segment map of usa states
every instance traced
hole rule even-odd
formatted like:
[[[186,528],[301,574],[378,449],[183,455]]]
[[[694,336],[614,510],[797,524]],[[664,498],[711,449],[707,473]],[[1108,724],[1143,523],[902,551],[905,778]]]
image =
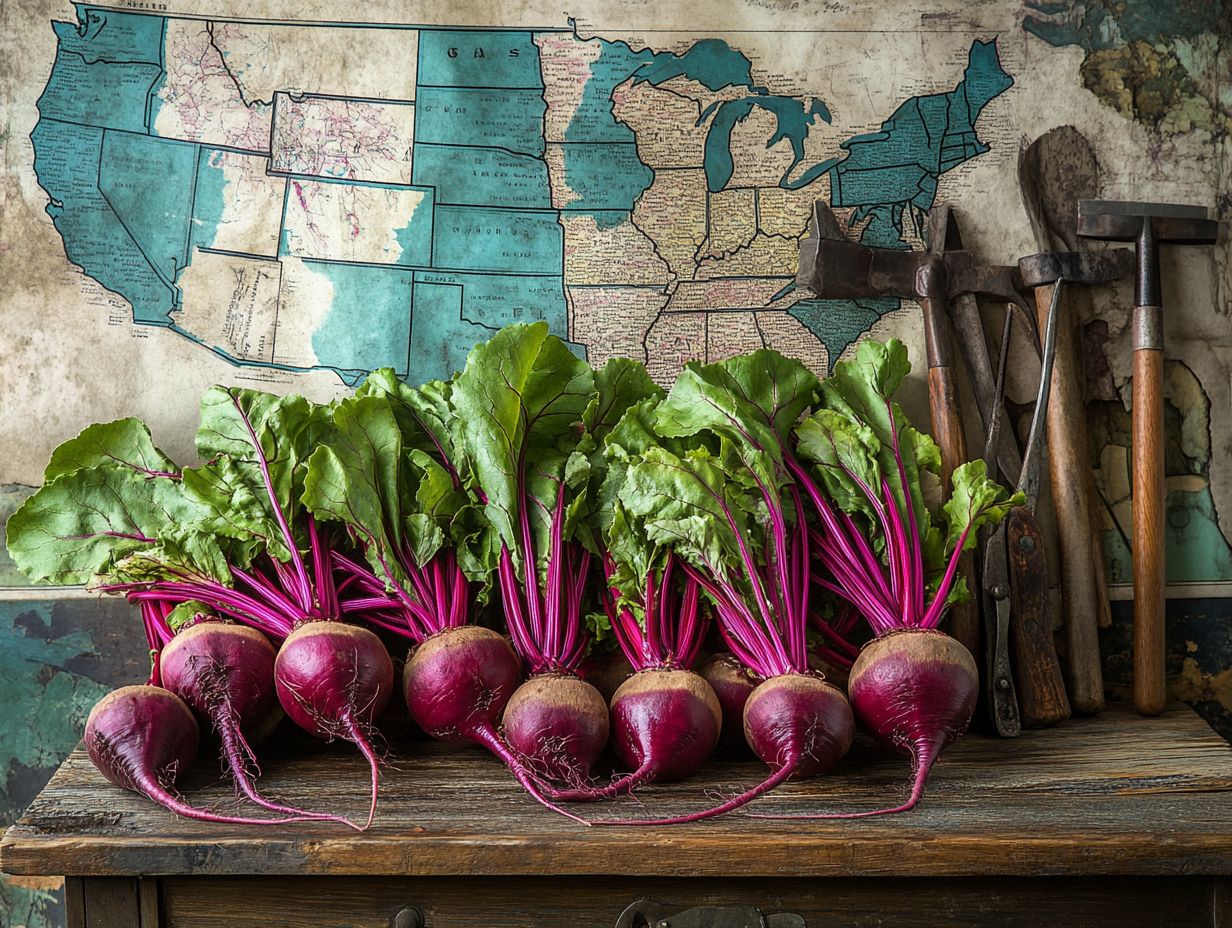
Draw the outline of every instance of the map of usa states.
[[[726,42],[707,38],[668,52],[561,29],[544,31],[213,21],[78,5],[76,23],[52,22],[58,46],[32,135],[37,175],[69,261],[130,304],[135,323],[168,328],[236,364],[296,371],[326,369],[352,384],[379,366],[419,379],[445,376],[462,365],[470,347],[510,321],[542,319],[597,363],[614,354],[643,358],[664,379],[689,358],[715,358],[766,343],[801,356],[835,358],[898,301],[823,301],[795,288],[793,279],[812,204],[824,189],[869,244],[907,248],[904,226],[932,207],[940,175],[989,149],[975,130],[983,107],[1012,85],[992,40],[972,42],[965,71],[948,91],[908,98],[872,133],[854,135],[819,153],[815,129],[833,119],[824,99],[777,95],[755,81],[751,60]]]

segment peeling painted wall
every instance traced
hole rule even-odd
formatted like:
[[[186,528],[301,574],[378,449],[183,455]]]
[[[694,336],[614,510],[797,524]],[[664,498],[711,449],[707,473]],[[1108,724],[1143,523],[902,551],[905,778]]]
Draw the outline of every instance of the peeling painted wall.
[[[0,829],[13,821],[43,787],[60,762],[79,740],[91,705],[117,684],[141,682],[149,671],[138,617],[125,601],[85,599],[44,600],[0,599]],[[59,881],[0,881],[0,927],[50,928],[63,923]]]

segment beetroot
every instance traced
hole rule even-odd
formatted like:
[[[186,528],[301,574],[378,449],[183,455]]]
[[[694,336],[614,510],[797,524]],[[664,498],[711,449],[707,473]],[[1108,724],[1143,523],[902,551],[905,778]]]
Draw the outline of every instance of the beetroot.
[[[277,697],[288,717],[307,732],[324,739],[342,738],[354,743],[368,761],[371,772],[371,801],[365,828],[372,824],[377,801],[379,773],[379,761],[371,741],[374,719],[387,705],[394,686],[393,666],[387,651],[377,635],[364,628],[333,621],[315,621],[303,624],[284,640],[275,660],[274,678]]]
[[[861,652],[852,669],[849,686],[852,707],[861,726],[885,744],[910,754],[915,772],[909,799],[897,808],[855,814],[867,816],[909,810],[919,802],[929,773],[939,754],[965,732],[974,712],[978,691],[978,673],[973,657],[960,642],[936,630],[901,630],[873,640]],[[904,705],[902,693],[912,693],[912,700]]]
[[[718,700],[722,715],[722,726],[717,750],[725,753],[736,753],[748,747],[743,728],[744,707],[749,697],[761,681],[760,677],[731,654],[724,652],[712,656],[701,668],[700,674],[710,685]]]
[[[609,731],[608,709],[597,688],[574,675],[547,672],[533,676],[515,691],[505,708],[502,721],[506,740],[511,747],[530,762],[538,774],[567,783],[584,784],[607,742]]]
[[[220,814],[196,808],[179,798],[173,791],[177,777],[193,763],[199,744],[198,725],[191,709],[175,694],[161,687],[147,684],[122,687],[104,696],[91,710],[86,724],[84,743],[92,762],[109,781],[122,788],[138,792],[179,815],[210,822],[238,824],[277,824],[304,820],[302,816],[278,819],[247,818]]]
[[[618,689],[611,702],[612,727],[614,731],[613,748],[618,758],[634,771],[630,778],[634,782],[651,780],[669,782],[683,779],[693,774],[712,754],[718,741],[722,718],[719,702],[709,684],[697,674],[686,670],[649,668],[638,672]]]
[[[220,740],[223,759],[240,793],[258,806],[284,814],[352,823],[343,818],[325,813],[316,813],[270,801],[261,795],[256,788],[250,766],[257,762],[251,746],[265,739],[283,717],[274,686],[275,649],[264,635],[250,627],[215,621],[195,623],[179,633],[163,648],[159,662],[163,685],[186,702],[200,718],[208,720]]]
[[[430,737],[453,742],[470,742],[484,746],[500,758],[534,798],[549,808],[577,821],[581,820],[548,802],[535,779],[520,759],[498,735],[496,727],[502,713],[520,681],[520,662],[507,640],[496,632],[482,627],[469,625],[444,630],[428,638],[412,652],[407,661],[403,677],[403,692],[412,718]]]

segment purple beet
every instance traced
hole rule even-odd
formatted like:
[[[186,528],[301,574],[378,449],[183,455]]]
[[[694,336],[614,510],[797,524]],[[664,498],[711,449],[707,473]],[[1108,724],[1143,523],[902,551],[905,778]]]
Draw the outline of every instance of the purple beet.
[[[722,714],[722,727],[719,740],[718,750],[726,754],[738,753],[747,748],[743,727],[744,707],[749,697],[761,681],[761,677],[742,663],[732,654],[724,652],[712,656],[701,668],[700,674],[712,688],[718,700]]]
[[[555,798],[588,801],[613,797],[647,783],[677,781],[692,775],[712,754],[718,741],[722,718],[719,702],[709,684],[695,672],[679,669],[649,668],[637,672],[619,687],[611,700],[610,721],[613,749],[619,762],[632,771],[603,788],[585,787],[551,792]]]
[[[303,817],[272,819],[258,819],[217,814],[191,806],[173,792],[176,780],[194,761],[199,743],[199,729],[192,711],[186,703],[167,689],[150,685],[133,685],[119,688],[105,696],[93,707],[87,720],[84,741],[89,756],[99,771],[113,784],[139,793],[179,815],[208,822],[263,825],[302,821]]]
[[[720,704],[709,684],[697,674],[686,670],[649,669],[638,672],[623,683],[611,700],[611,725],[613,733],[613,748],[619,760],[631,770],[630,785],[651,780],[665,782],[677,781],[693,774],[712,754],[718,741],[722,720]]]
[[[371,767],[371,802],[365,829],[370,825],[375,813],[378,791],[379,761],[371,742],[373,719],[386,707],[394,687],[393,666],[386,648],[377,635],[365,628],[334,621],[310,621],[297,628],[284,641],[275,660],[274,679],[278,699],[289,718],[306,731],[322,739],[344,738],[356,744]]]
[[[978,690],[978,672],[972,656],[962,644],[938,630],[918,628],[891,631],[865,644],[852,668],[849,681],[850,701],[860,725],[886,745],[911,755],[914,775],[908,800],[896,806],[863,812],[756,817],[806,819],[842,819],[870,817],[909,811],[920,802],[930,770],[942,751],[966,731],[975,708]]]
[[[412,718],[430,737],[446,741],[475,743],[485,747],[501,759],[534,798],[549,808],[578,821],[582,820],[555,806],[545,798],[533,776],[496,731],[500,717],[521,680],[521,663],[507,639],[494,631],[479,626],[466,625],[447,629],[428,638],[412,652],[405,666],[403,677],[403,693]]]
[[[914,779],[908,801],[897,807],[852,815],[866,816],[908,811],[920,801],[930,770],[942,751],[966,731],[974,712],[978,691],[978,671],[970,652],[959,642],[938,630],[900,630],[875,639],[863,648],[850,673],[849,690],[852,706],[860,725],[883,743],[912,756]]]
[[[748,698],[744,711],[744,728],[746,739],[755,753],[772,768],[772,773],[759,784],[714,807],[685,815],[649,820],[615,820],[593,821],[595,825],[668,825],[694,822],[738,809],[789,779],[815,776],[830,770],[849,750],[854,734],[854,721],[851,708],[841,691],[818,676],[801,673],[789,673],[769,678],[759,685]]]
[[[354,826],[347,819],[325,813],[313,812],[273,802],[262,796],[256,788],[250,766],[257,762],[251,746],[269,736],[283,716],[274,687],[275,649],[266,636],[253,628],[219,621],[205,621],[190,626],[170,640],[161,653],[160,668],[163,685],[193,709],[199,719],[207,720],[220,740],[223,758],[239,791],[256,805],[279,813],[311,819],[333,820]]]
[[[576,676],[557,673],[545,673],[532,676],[514,692],[505,708],[502,721],[506,743],[533,766],[538,775],[578,786],[586,783],[593,767],[607,743],[609,732],[608,707],[595,687]]]

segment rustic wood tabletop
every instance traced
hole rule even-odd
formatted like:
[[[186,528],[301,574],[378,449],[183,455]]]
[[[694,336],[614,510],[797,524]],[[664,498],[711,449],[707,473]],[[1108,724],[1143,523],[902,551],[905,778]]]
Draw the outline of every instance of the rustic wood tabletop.
[[[835,822],[767,820],[736,813],[697,824],[664,828],[582,827],[534,804],[499,764],[481,751],[408,740],[391,745],[375,826],[362,835],[334,825],[308,823],[258,828],[204,824],[178,818],[143,798],[107,784],[79,748],[0,844],[0,868],[14,875],[351,875],[355,876],[584,875],[795,877],[1150,874],[1155,875],[1232,874],[1232,749],[1187,707],[1175,705],[1159,718],[1145,720],[1122,709],[1008,740],[969,735],[944,755],[919,810],[894,817]],[[907,759],[859,742],[839,769],[824,778],[786,785],[749,809],[766,813],[860,810],[899,800],[909,776]],[[321,745],[291,740],[287,757],[267,750],[262,782],[267,794],[358,817],[366,810],[366,767],[347,744]],[[579,808],[585,814],[634,818],[696,809],[761,777],[764,767],[751,762],[714,762],[689,782],[640,790],[639,799]],[[213,764],[201,759],[185,782],[188,796],[200,806],[228,806],[232,795]]]

